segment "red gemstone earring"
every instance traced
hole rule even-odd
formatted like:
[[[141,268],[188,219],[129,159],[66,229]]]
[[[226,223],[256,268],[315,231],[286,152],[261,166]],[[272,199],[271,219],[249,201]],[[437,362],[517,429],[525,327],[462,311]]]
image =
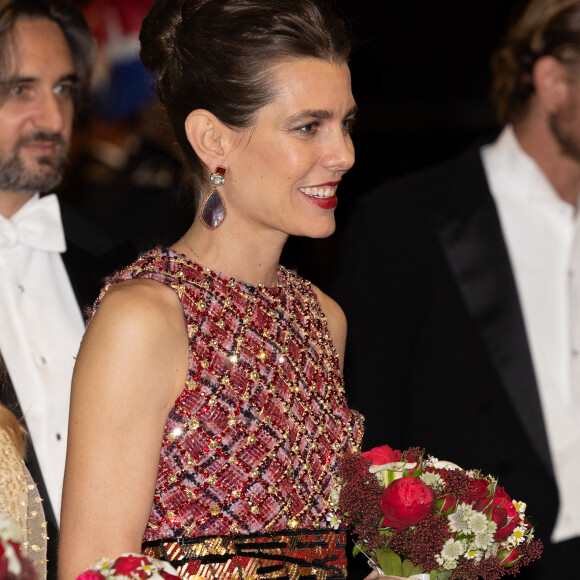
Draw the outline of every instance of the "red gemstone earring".
[[[202,204],[199,215],[202,224],[209,229],[213,230],[220,226],[226,216],[226,207],[223,199],[217,188],[225,183],[225,178],[226,168],[222,166],[217,166],[215,170],[210,176],[210,180],[214,187],[210,191],[205,198]]]

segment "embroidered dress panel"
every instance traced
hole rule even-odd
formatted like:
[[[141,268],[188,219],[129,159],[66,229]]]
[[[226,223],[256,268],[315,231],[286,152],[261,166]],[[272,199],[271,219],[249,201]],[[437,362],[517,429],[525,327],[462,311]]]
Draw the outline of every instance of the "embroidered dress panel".
[[[165,429],[153,506],[143,541],[210,536],[231,536],[295,529],[323,529],[331,527],[334,517],[330,497],[335,485],[336,458],[346,449],[359,449],[362,437],[362,416],[347,408],[337,354],[328,333],[327,323],[309,282],[281,266],[276,287],[254,286],[227,279],[171,251],[155,249],[141,256],[134,264],[110,278],[97,303],[113,283],[134,278],[157,280],[172,287],[182,303],[189,339],[189,370],[184,389],[170,412]]]
[[[0,514],[16,521],[20,528],[22,534],[20,548],[23,555],[31,560],[37,572],[38,580],[46,579],[47,558],[46,547],[47,542],[46,525],[42,503],[39,493],[22,459],[19,455],[7,432],[0,426]],[[3,575],[0,571],[0,577],[9,578],[10,574]]]

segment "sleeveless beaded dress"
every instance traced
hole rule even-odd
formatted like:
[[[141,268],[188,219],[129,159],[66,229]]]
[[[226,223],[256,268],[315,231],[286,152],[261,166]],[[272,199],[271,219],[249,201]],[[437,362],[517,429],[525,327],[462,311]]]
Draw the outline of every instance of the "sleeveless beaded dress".
[[[341,452],[359,449],[362,437],[362,417],[346,405],[338,357],[329,336],[326,321],[309,282],[281,266],[276,287],[253,286],[223,277],[171,251],[154,249],[108,280],[97,304],[113,284],[130,279],[151,279],[169,285],[181,300],[189,341],[189,364],[186,385],[169,414],[164,433],[154,499],[143,541],[143,553],[172,562],[182,577],[215,579],[310,578],[319,580],[345,577],[345,531],[338,528],[331,495],[336,488],[336,464]]]

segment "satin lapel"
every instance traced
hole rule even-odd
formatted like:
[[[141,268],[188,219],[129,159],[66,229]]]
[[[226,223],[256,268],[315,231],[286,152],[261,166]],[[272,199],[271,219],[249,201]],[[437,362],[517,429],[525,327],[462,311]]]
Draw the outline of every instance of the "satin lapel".
[[[439,212],[434,215],[434,225],[451,269],[469,311],[474,320],[501,379],[525,429],[549,471],[553,474],[546,432],[542,415],[540,399],[515,282],[495,205],[489,192],[481,164],[478,159],[480,183],[479,191],[474,185],[473,170],[466,187],[466,179],[460,180],[462,187],[461,195],[471,196],[468,210],[461,212]]]
[[[86,314],[86,309],[93,304],[104,284],[104,278],[134,260],[136,256],[136,252],[130,243],[123,239],[114,239],[100,229],[75,209],[65,204],[61,204],[61,213],[67,245],[67,251],[63,254],[62,258],[82,313]]]

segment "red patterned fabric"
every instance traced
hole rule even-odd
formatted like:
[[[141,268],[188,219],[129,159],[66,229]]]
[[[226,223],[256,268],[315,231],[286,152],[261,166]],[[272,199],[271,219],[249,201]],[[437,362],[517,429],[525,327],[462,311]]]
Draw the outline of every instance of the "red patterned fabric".
[[[312,580],[345,580],[347,563],[345,554],[346,532],[342,530],[318,530],[314,531],[286,531],[260,536],[252,535],[232,537],[201,537],[170,542],[154,542],[144,545],[144,553],[152,557],[171,562],[181,578],[196,578],[244,580],[288,579],[297,580],[301,578]]]
[[[330,527],[332,508],[328,501],[335,484],[336,457],[347,448],[358,448],[362,435],[362,418],[346,406],[338,358],[329,336],[326,321],[308,281],[281,267],[276,288],[246,285],[214,273],[173,252],[156,249],[142,256],[132,265],[110,279],[99,301],[112,283],[135,278],[156,280],[170,286],[177,294],[183,307],[190,344],[187,384],[169,414],[163,441],[154,501],[143,541],[211,536],[231,536],[295,529],[322,529]]]

